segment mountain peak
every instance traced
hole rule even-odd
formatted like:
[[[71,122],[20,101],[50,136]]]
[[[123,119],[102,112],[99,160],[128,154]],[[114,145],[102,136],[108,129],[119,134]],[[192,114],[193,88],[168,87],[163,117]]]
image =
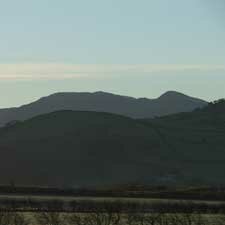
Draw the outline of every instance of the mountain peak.
[[[179,97],[177,96],[182,97],[188,97],[188,96],[182,93],[175,91],[168,91],[166,92],[159,97],[159,99],[162,98],[175,97]]]

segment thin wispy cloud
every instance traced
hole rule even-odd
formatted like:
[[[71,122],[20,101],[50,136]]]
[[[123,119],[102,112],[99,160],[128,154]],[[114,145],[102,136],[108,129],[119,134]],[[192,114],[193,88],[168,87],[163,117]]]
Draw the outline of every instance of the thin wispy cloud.
[[[0,64],[0,80],[23,80],[56,79],[62,79],[85,78],[100,78],[102,77],[107,78],[107,76],[113,76],[117,74],[124,75],[135,73],[139,74],[144,73],[158,73],[175,72],[198,71],[204,72],[223,70],[221,71],[225,71],[225,65],[192,65],[170,64],[140,64],[136,65],[122,64],[114,64],[110,65],[106,64]]]

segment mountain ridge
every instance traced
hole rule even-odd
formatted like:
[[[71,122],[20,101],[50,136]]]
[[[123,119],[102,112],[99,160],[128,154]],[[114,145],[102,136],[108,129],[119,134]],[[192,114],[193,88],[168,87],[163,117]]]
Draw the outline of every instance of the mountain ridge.
[[[99,91],[94,93],[88,92],[61,92],[55,93],[19,107],[16,107],[4,109],[0,109],[0,125],[2,126],[14,120],[25,120],[38,115],[61,110],[90,111],[105,112],[127,116],[133,118],[151,118],[155,116],[161,116],[181,112],[193,111],[196,108],[202,107],[208,103],[206,101],[188,96],[177,92],[166,92],[158,98],[153,99],[143,98],[136,98]]]

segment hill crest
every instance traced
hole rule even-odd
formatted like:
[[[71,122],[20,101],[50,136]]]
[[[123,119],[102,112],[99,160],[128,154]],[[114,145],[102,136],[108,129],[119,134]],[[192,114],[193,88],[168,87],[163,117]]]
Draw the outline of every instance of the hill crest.
[[[0,125],[3,125],[11,121],[18,120],[25,120],[41,114],[45,114],[50,112],[62,110],[89,111],[105,112],[127,116],[133,118],[151,118],[155,116],[160,116],[182,112],[188,112],[208,104],[203,100],[198,99],[176,92],[168,92],[158,98],[153,99],[143,98],[136,98],[99,91],[94,93],[88,92],[61,92],[49,95],[31,103],[16,108],[0,109]]]

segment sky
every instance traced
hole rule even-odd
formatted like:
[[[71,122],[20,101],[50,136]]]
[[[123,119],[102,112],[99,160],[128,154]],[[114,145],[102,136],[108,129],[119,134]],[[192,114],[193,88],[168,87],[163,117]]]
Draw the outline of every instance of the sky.
[[[18,106],[35,100],[41,97],[55,92],[76,91],[81,92],[106,91],[124,95],[153,98],[157,97],[169,90],[174,90],[210,101],[225,97],[225,0],[99,0],[6,0],[0,0],[0,108]]]

